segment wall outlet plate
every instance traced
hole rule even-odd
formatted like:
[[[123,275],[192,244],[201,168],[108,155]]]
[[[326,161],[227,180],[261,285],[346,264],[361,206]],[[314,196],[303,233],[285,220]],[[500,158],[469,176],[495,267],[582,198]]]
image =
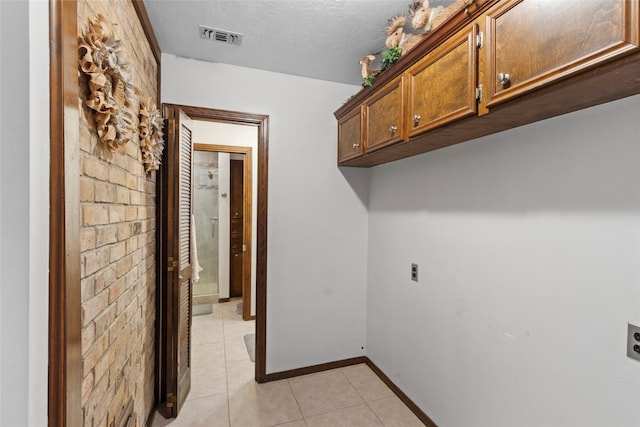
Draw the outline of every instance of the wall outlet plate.
[[[411,266],[411,280],[417,282],[418,282],[418,265],[414,263],[412,263]]]
[[[640,361],[640,327],[629,323],[628,327],[627,357]]]

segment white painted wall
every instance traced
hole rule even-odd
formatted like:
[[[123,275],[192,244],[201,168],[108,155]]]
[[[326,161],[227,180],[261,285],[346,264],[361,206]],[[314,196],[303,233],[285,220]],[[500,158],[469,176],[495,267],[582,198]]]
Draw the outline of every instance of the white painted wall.
[[[371,172],[368,257],[367,355],[439,425],[450,427],[579,426],[639,426],[638,407],[640,400],[640,363],[625,357],[627,321],[640,321],[640,98],[636,96],[375,168]],[[419,263],[419,283],[410,282],[410,263]]]
[[[331,113],[359,87],[297,77],[222,64],[185,59],[163,54],[162,95],[165,102],[269,115],[269,169],[267,335],[267,373],[290,369],[362,355],[365,337],[366,258],[368,170],[339,170],[336,166],[336,121]]]
[[[0,426],[39,426],[47,424],[48,269],[49,99],[48,2],[32,0],[27,2],[17,1],[0,1],[0,161]]]
[[[255,287],[256,279],[257,207],[257,161],[258,157],[257,146],[258,134],[257,127],[224,123],[194,120],[194,128],[193,139],[195,143],[203,144],[237,146],[244,147],[251,147],[252,153],[252,225],[251,270],[251,315],[255,315]],[[226,244],[228,249],[228,239],[224,241],[220,239],[221,244]],[[228,279],[226,294],[228,298]],[[229,262],[224,265],[228,268]]]
[[[49,214],[50,151],[49,120],[50,113],[49,104],[49,3],[39,0],[29,0],[30,81],[29,88],[30,111],[29,144],[29,314],[29,426],[45,426],[47,416],[48,338],[48,334]]]

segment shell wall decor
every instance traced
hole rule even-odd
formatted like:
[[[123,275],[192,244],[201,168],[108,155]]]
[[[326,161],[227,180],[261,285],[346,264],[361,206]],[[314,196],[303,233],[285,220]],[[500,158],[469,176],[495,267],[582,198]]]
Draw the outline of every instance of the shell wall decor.
[[[99,139],[113,152],[128,142],[134,129],[134,113],[130,110],[135,103],[134,86],[129,79],[129,65],[126,61],[125,51],[120,40],[116,38],[112,28],[101,14],[96,19],[89,22],[87,31],[81,38],[79,42],[79,61],[81,70],[88,78],[89,95],[85,101],[86,105],[92,110]]]

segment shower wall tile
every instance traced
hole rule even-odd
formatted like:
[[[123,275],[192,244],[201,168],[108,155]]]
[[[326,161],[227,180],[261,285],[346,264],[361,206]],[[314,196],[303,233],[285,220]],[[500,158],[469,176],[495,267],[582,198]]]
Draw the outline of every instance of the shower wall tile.
[[[194,196],[194,211],[198,260],[202,270],[199,274],[200,280],[194,284],[194,295],[218,295],[219,284],[218,275],[218,228],[219,220],[218,197],[218,152],[194,151],[194,179],[195,183]]]

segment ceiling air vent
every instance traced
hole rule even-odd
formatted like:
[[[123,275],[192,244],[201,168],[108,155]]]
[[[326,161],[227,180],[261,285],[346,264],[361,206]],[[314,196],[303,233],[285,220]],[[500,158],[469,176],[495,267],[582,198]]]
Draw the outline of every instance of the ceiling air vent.
[[[239,33],[236,33],[224,30],[206,26],[200,25],[199,30],[200,38],[213,41],[217,41],[231,44],[236,45],[241,45],[243,35]]]

